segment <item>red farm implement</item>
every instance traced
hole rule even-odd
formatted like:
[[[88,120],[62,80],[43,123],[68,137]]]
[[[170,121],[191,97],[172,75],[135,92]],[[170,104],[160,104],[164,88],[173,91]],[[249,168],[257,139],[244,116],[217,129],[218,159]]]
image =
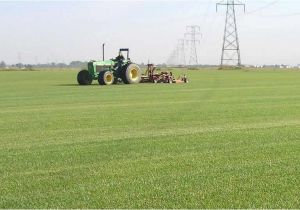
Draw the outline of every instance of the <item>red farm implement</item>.
[[[172,72],[166,72],[162,71],[160,72],[156,71],[156,67],[152,64],[148,64],[147,67],[147,69],[144,75],[142,75],[141,79],[141,83],[171,83],[169,84],[176,83],[187,83],[188,81],[186,76],[180,77],[177,79],[174,77]]]

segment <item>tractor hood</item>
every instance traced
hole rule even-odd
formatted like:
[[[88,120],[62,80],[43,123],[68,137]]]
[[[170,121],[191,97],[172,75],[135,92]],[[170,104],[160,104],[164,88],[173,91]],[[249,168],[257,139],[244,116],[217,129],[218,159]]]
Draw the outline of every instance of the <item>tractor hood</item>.
[[[90,60],[89,65],[98,66],[103,66],[107,67],[115,65],[113,64],[115,63],[111,60],[106,60],[104,61],[91,61]]]

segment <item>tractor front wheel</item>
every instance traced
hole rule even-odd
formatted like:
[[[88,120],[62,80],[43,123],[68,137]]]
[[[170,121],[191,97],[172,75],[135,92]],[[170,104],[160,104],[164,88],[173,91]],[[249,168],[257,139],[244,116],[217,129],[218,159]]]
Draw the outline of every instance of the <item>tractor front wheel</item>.
[[[90,74],[87,70],[81,70],[78,74],[77,76],[77,80],[79,85],[91,85],[92,81],[92,78]]]
[[[100,72],[98,77],[98,81],[100,85],[112,85],[114,83],[115,79],[113,73],[110,71],[104,71]]]
[[[121,75],[122,73],[122,79],[124,83],[129,84],[133,84],[140,83],[141,79],[141,71],[138,65],[136,64],[129,64],[128,66],[123,69]]]

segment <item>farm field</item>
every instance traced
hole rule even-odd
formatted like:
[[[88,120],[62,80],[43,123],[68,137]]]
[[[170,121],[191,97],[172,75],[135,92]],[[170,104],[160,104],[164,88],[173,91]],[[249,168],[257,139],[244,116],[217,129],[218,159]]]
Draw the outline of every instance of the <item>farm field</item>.
[[[300,208],[300,71],[293,70],[287,71],[276,70],[258,71],[234,70],[223,71],[211,70],[189,71],[190,84],[152,84],[99,86],[96,81],[90,86],[78,86],[76,82],[77,71],[62,71],[0,72],[0,208]]]

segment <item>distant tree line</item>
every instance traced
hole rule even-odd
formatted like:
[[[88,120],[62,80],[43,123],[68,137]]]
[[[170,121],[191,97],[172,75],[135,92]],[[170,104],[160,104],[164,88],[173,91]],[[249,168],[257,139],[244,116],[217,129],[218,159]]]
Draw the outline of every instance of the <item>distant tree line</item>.
[[[56,63],[54,62],[42,64],[28,64],[18,63],[9,65],[7,64],[3,61],[1,61],[0,64],[0,68],[4,68],[11,69],[9,68],[15,69],[17,68],[22,69],[26,69],[43,68],[82,68],[86,67],[88,62],[82,61],[72,61],[68,64],[64,63]]]
[[[1,60],[0,65],[0,69],[19,69],[32,70],[40,68],[86,68],[88,62],[84,61],[72,61],[68,64],[64,63],[56,63],[54,62],[42,64],[28,64],[18,63],[10,65],[6,64],[6,62]],[[210,68],[212,67],[217,69],[218,65],[195,65],[191,66],[187,65],[186,66],[178,65],[176,65],[158,64],[155,66],[162,68],[169,67],[176,68],[180,68],[184,67],[192,70],[196,70],[199,68]],[[282,65],[263,65],[259,66],[255,65],[246,65],[243,67],[250,68],[300,68],[300,64],[292,66],[288,65],[280,64]],[[145,68],[147,67],[147,64],[141,62],[140,67]]]

